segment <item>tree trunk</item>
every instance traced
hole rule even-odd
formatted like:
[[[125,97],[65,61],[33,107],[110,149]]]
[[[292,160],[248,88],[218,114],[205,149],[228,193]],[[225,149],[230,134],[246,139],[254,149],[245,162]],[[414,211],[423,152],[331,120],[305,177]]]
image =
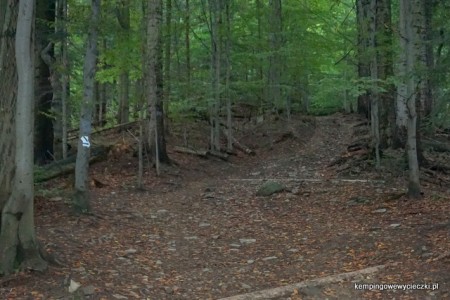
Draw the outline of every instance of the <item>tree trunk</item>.
[[[356,3],[357,23],[358,41],[358,45],[357,49],[358,51],[358,76],[360,79],[369,78],[370,76],[370,57],[371,53],[369,52],[370,44],[370,31],[369,26],[370,0],[357,0]],[[367,119],[370,115],[370,95],[368,90],[359,96],[358,95],[357,106],[357,112],[367,117]]]
[[[232,117],[232,105],[230,89],[231,65],[231,37],[232,39],[231,32],[231,3],[227,1],[225,5],[226,27],[225,57],[225,72],[226,70],[225,79],[226,106],[227,112],[227,131],[228,129],[227,138],[227,150],[232,152],[233,147],[233,143],[232,136],[233,138]]]
[[[171,71],[172,41],[172,0],[166,0],[166,4],[165,8],[166,12],[165,19],[165,28],[166,32],[164,40],[165,45],[164,58],[164,88],[163,103],[165,123],[165,133],[169,135],[169,105],[171,93]]]
[[[162,162],[169,163],[170,160],[167,154],[164,130],[164,112],[162,100],[163,87],[162,84],[162,65],[161,44],[162,4],[160,0],[147,0],[146,17],[147,26],[146,29],[145,67],[145,94],[149,109],[150,118],[147,129],[147,141],[153,155],[155,164]]]
[[[34,198],[33,163],[34,107],[34,71],[32,34],[35,1],[19,1],[15,47],[15,53],[17,64],[17,99],[15,115],[15,174],[12,192],[2,211],[0,241],[0,273],[7,274],[12,272],[18,263],[22,269],[27,269],[43,271],[47,268],[47,264],[41,256],[39,246],[35,235],[33,202]]]
[[[90,206],[88,176],[89,167],[90,145],[90,136],[92,128],[92,112],[94,96],[94,86],[96,66],[97,39],[98,33],[98,27],[100,15],[100,0],[92,0],[92,11],[89,24],[89,30],[88,34],[86,52],[83,70],[83,85],[84,89],[83,100],[81,106],[80,129],[77,154],[75,177],[75,193],[73,197],[73,208],[78,213],[85,213],[90,211]]]
[[[372,140],[374,145],[375,155],[375,165],[377,169],[380,167],[380,132],[379,109],[379,99],[378,84],[379,76],[378,67],[379,69],[378,60],[378,51],[377,49],[378,45],[377,43],[379,34],[377,30],[378,26],[377,25],[378,18],[377,17],[377,10],[378,0],[372,0],[371,3],[369,18],[370,24],[370,46],[369,48],[371,53],[370,68],[370,72],[374,87],[372,90],[370,99],[371,107],[370,112]]]
[[[191,66],[190,35],[190,0],[185,0],[185,14],[184,18],[185,24],[185,45],[186,67],[186,76],[187,94],[188,99],[190,94],[191,76]]]
[[[36,6],[36,17],[38,22],[36,22],[36,37],[35,41],[36,53],[35,63],[36,69],[36,76],[35,97],[36,101],[35,128],[35,134],[34,159],[37,164],[43,164],[54,159],[54,134],[53,129],[52,116],[57,117],[52,113],[53,93],[51,80],[52,76],[50,66],[46,64],[41,54],[43,49],[46,48],[50,41],[50,35],[54,34],[50,24],[55,21],[55,7],[54,2],[39,0]],[[54,59],[53,47],[46,53]]]
[[[282,11],[281,0],[269,0],[270,11],[268,23],[269,23],[269,45],[270,49],[269,62],[269,74],[268,78],[269,84],[269,104],[274,108],[278,108],[278,106],[281,102],[281,70],[282,66],[281,53],[280,51],[282,46]]]
[[[17,24],[17,14],[18,8],[17,1],[11,0],[0,0],[0,34],[3,38],[0,38],[0,71],[0,89],[2,92],[0,99],[0,170],[0,213],[12,191],[12,182],[14,177],[15,145],[15,113],[17,86],[17,75],[16,62],[14,58],[15,53],[13,32],[15,32]]]
[[[129,84],[130,86],[128,70],[124,68],[120,73],[119,82],[119,110],[118,123],[120,124],[129,123]],[[122,30],[121,34],[122,34],[124,39],[129,35],[130,25],[130,0],[119,0],[117,3],[117,15],[118,21]]]
[[[420,192],[419,165],[417,151],[417,121],[416,102],[418,96],[416,90],[419,83],[419,78],[415,72],[418,60],[418,55],[420,55],[420,46],[421,42],[419,33],[415,31],[417,25],[420,24],[420,5],[417,5],[420,0],[400,0],[400,7],[403,17],[401,26],[405,31],[404,41],[401,45],[406,47],[400,50],[406,54],[406,62],[405,66],[406,72],[405,82],[406,88],[406,105],[408,118],[407,119],[407,145],[406,149],[407,153],[409,170],[408,195],[413,198],[420,198]]]
[[[221,28],[222,16],[222,5],[221,0],[210,0],[209,3],[211,23],[210,28],[211,26],[211,71],[212,95],[213,103],[211,103],[210,115],[211,131],[211,149],[219,152],[221,147],[220,142],[220,122],[221,92],[220,88],[221,80],[221,76],[222,40]]]

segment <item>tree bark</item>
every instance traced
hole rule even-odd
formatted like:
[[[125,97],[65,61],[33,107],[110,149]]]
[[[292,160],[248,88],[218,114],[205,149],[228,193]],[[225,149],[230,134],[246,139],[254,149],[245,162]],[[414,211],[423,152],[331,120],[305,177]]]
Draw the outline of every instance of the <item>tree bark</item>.
[[[408,160],[409,171],[408,190],[408,195],[413,198],[420,198],[420,179],[419,164],[417,152],[417,113],[416,108],[417,94],[416,90],[420,80],[415,72],[417,65],[417,59],[420,52],[420,37],[415,30],[417,24],[420,23],[420,5],[417,6],[419,0],[409,1],[411,0],[400,0],[400,9],[403,15],[401,27],[405,30],[404,42],[400,45],[406,47],[400,50],[406,54],[406,62],[405,66],[406,76],[404,77],[406,89],[406,106],[408,118],[406,122],[407,126],[407,142],[406,149]]]
[[[47,268],[47,264],[41,256],[39,247],[36,237],[34,223],[34,212],[33,205],[34,199],[33,162],[34,106],[34,70],[32,32],[34,17],[35,1],[20,1],[19,3],[15,44],[15,53],[17,65],[17,100],[15,114],[15,149],[14,162],[16,167],[12,192],[2,211],[0,239],[0,273],[7,274],[13,272],[15,265],[19,264],[22,269],[29,269],[43,271]]]
[[[270,50],[269,61],[269,73],[268,77],[269,93],[269,104],[274,108],[278,108],[278,106],[281,102],[281,75],[282,61],[281,57],[282,55],[280,51],[282,46],[282,7],[281,0],[269,0],[270,11],[268,23],[269,23],[269,46]]]
[[[370,36],[369,21],[368,17],[370,12],[370,0],[357,0],[356,3],[357,23],[358,41],[358,48],[357,46],[358,54],[358,77],[361,79],[370,77],[370,54],[369,50],[370,44]],[[357,106],[357,112],[367,117],[367,119],[370,115],[370,96],[369,91],[367,91],[359,96],[358,95]]]
[[[162,38],[161,34],[162,16],[162,4],[160,0],[147,0],[146,15],[146,20],[147,24],[146,29],[145,67],[145,94],[148,104],[150,119],[147,128],[147,142],[152,152],[155,164],[158,164],[159,162],[170,163],[166,148],[166,144],[164,130],[164,109],[162,101],[163,92],[162,61],[162,50],[161,46]]]
[[[94,96],[94,85],[96,66],[96,60],[98,27],[100,15],[100,0],[92,0],[92,10],[89,24],[89,28],[85,58],[83,70],[83,84],[84,92],[81,107],[81,111],[78,147],[75,174],[75,193],[73,197],[73,207],[76,213],[86,213],[91,211],[88,179],[90,148],[90,137],[92,129],[92,112]]]
[[[15,116],[17,85],[17,72],[15,56],[14,39],[14,32],[16,31],[18,6],[17,1],[11,0],[0,0],[0,34],[2,38],[0,38],[0,89],[2,92],[0,99],[0,170],[0,213],[11,193],[15,167],[14,165],[15,157]]]
[[[118,123],[121,124],[129,122],[129,86],[130,86],[128,70],[124,68],[121,72],[119,78],[119,110]],[[122,30],[121,34],[122,34],[124,39],[129,35],[130,25],[130,0],[119,0],[117,3],[117,15],[118,21]]]
[[[37,164],[44,164],[49,161],[53,160],[54,150],[54,137],[52,117],[57,117],[52,111],[53,90],[51,81],[52,77],[50,66],[46,64],[41,54],[43,49],[46,48],[50,41],[50,36],[54,32],[50,24],[55,21],[55,5],[50,1],[38,0],[36,7],[36,17],[38,21],[36,24],[36,36],[35,40],[36,54],[35,62],[36,72],[35,99],[36,99],[35,130],[35,146],[34,159]],[[53,47],[46,53],[54,59],[54,54]]]

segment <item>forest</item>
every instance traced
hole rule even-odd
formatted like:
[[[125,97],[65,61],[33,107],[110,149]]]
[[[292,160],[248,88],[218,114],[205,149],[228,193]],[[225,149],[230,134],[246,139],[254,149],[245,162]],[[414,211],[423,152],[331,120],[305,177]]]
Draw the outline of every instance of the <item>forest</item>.
[[[0,0],[0,297],[4,299],[388,299],[444,299],[450,296],[449,276],[450,250],[450,55],[450,2],[446,0],[108,0]]]

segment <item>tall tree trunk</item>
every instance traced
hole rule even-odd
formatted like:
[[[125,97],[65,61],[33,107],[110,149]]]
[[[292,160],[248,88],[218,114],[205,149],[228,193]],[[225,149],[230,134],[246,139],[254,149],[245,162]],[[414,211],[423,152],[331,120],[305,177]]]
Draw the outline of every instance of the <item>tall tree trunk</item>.
[[[405,48],[400,50],[406,54],[406,62],[405,66],[406,76],[404,77],[406,89],[406,106],[408,118],[407,119],[407,145],[406,149],[407,153],[409,170],[408,195],[413,198],[420,198],[420,177],[418,156],[417,149],[417,113],[416,108],[418,97],[417,88],[420,82],[420,78],[416,72],[417,64],[420,60],[421,44],[421,40],[420,33],[416,31],[421,21],[421,7],[419,4],[420,0],[400,0],[400,10],[402,13],[401,28],[404,30],[405,36],[400,37],[406,40],[400,44]]]
[[[172,39],[172,0],[166,0],[166,4],[165,9],[166,13],[165,18],[165,28],[166,32],[164,40],[165,45],[164,58],[164,76],[165,74],[164,83],[164,90],[163,101],[164,105],[163,106],[165,114],[165,133],[168,134],[169,132],[169,106],[171,91],[171,71]]]
[[[225,88],[226,97],[227,119],[227,150],[232,151],[233,138],[232,117],[232,106],[230,90],[231,65],[231,37],[232,39],[231,32],[231,6],[234,1],[227,1],[225,5],[225,10],[226,32],[225,51],[224,55],[225,57]]]
[[[0,34],[3,38],[0,38],[0,73],[0,89],[2,92],[2,97],[0,97],[0,170],[0,212],[2,212],[4,206],[11,194],[15,167],[15,114],[17,91],[17,72],[15,56],[14,37],[12,33],[16,31],[17,22],[18,6],[17,1],[13,0],[0,0]],[[3,219],[3,214],[0,218]]]
[[[269,35],[269,45],[270,49],[269,64],[269,74],[268,78],[269,82],[269,103],[275,108],[279,108],[276,106],[280,103],[281,97],[281,69],[282,67],[281,52],[280,52],[282,44],[282,11],[281,0],[269,0],[270,11],[268,23],[270,24]]]
[[[92,112],[94,96],[94,86],[96,67],[96,59],[98,30],[100,14],[100,0],[92,0],[92,10],[89,24],[89,28],[85,58],[83,70],[83,84],[84,92],[81,107],[80,128],[76,163],[75,176],[75,193],[73,199],[74,210],[78,213],[85,213],[91,211],[88,179],[90,148],[90,136],[92,129]]]
[[[393,142],[393,134],[395,126],[395,99],[393,95],[395,94],[395,88],[392,84],[388,84],[387,80],[393,76],[393,55],[392,51],[393,47],[392,40],[391,0],[377,0],[376,17],[377,53],[378,66],[377,70],[378,76],[376,77],[380,80],[382,87],[387,91],[379,93],[379,109],[380,131],[380,148],[386,148],[392,146]]]
[[[67,0],[59,0],[58,3],[60,14],[60,29],[63,36],[61,40],[60,54],[62,71],[61,85],[62,85],[61,105],[62,121],[62,155],[63,159],[67,159],[68,128],[68,116],[69,94],[69,64],[68,60],[67,37],[67,25],[66,23],[68,19],[67,16]]]
[[[119,82],[119,114],[118,123],[120,124],[129,123],[129,86],[130,86],[128,70],[124,68],[120,73]],[[129,34],[130,26],[130,0],[119,0],[117,3],[118,20],[122,30],[121,34],[124,40]]]
[[[184,17],[185,27],[185,46],[186,68],[186,77],[187,93],[187,97],[189,98],[191,86],[191,61],[190,40],[190,29],[191,31],[190,24],[190,0],[185,0],[185,13]]]
[[[158,166],[159,162],[170,163],[166,148],[164,129],[164,112],[162,100],[163,89],[162,82],[162,56],[161,45],[162,39],[161,35],[162,13],[162,4],[160,0],[147,0],[146,15],[146,20],[147,24],[146,29],[145,67],[144,73],[146,78],[145,81],[145,95],[148,103],[150,119],[148,125],[147,140],[151,150],[156,165]]]
[[[356,0],[357,25],[358,39],[357,55],[358,59],[358,76],[360,79],[369,78],[370,76],[370,40],[369,16],[370,10],[370,0]],[[357,112],[367,117],[371,116],[370,115],[370,96],[369,91],[367,91],[359,96],[358,95],[357,106]]]
[[[370,48],[371,52],[370,69],[371,78],[373,82],[374,87],[372,90],[370,99],[371,109],[371,130],[375,153],[376,168],[378,169],[380,166],[380,132],[379,109],[379,94],[378,89],[379,71],[378,73],[379,65],[379,58],[377,49],[378,47],[378,40],[379,32],[377,31],[378,27],[377,25],[378,21],[377,14],[377,10],[378,0],[373,0],[371,1],[369,18],[370,22]]]
[[[47,264],[41,256],[39,247],[36,237],[34,223],[34,211],[33,207],[34,197],[33,157],[34,113],[34,70],[32,32],[35,1],[19,1],[15,47],[15,53],[17,64],[17,73],[18,77],[17,88],[17,99],[15,115],[15,174],[12,192],[2,211],[0,241],[0,273],[9,274],[14,270],[15,265],[19,264],[22,269],[29,269],[42,271],[47,268]]]
[[[35,42],[37,50],[35,54],[36,78],[35,96],[36,102],[35,129],[35,146],[34,158],[37,164],[43,164],[53,159],[54,147],[54,137],[52,117],[60,117],[52,113],[53,93],[51,80],[52,76],[50,66],[46,64],[41,55],[42,50],[47,47],[50,41],[50,37],[53,33],[53,29],[50,25],[55,21],[55,6],[54,1],[38,0],[36,4],[36,17],[38,22],[36,22],[36,37]],[[47,53],[53,60],[54,56],[53,47]]]
[[[212,94],[213,103],[211,103],[210,115],[211,131],[211,150],[220,151],[220,116],[219,116],[221,104],[221,93],[220,89],[221,79],[222,40],[221,26],[222,18],[222,5],[221,0],[211,0],[209,1],[211,28],[211,72]]]

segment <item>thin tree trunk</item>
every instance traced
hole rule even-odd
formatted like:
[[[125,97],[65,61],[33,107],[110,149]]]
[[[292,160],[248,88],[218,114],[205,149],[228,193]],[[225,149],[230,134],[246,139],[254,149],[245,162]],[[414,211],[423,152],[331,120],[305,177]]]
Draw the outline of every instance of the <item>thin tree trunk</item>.
[[[370,38],[369,40],[370,33],[368,17],[370,10],[370,0],[357,0],[356,3],[357,25],[358,37],[358,56],[358,76],[360,79],[369,78],[370,76],[370,51],[368,50],[370,43]],[[357,102],[357,109],[358,113],[363,115],[369,118],[370,114],[370,96],[369,91],[367,91],[359,96]]]
[[[124,124],[129,122],[129,85],[130,87],[129,73],[127,69],[123,69],[120,74],[119,79],[119,116],[118,120],[119,124]],[[130,0],[121,0],[117,2],[117,11],[118,13],[117,17],[122,30],[121,34],[122,34],[124,39],[129,35],[130,27]]]
[[[190,94],[191,76],[191,63],[190,42],[190,0],[185,0],[185,46],[186,68],[186,74],[187,94],[188,99]]]
[[[50,65],[46,64],[41,54],[43,49],[46,48],[50,41],[50,35],[52,31],[50,24],[55,21],[55,4],[47,1],[39,1],[36,6],[36,17],[38,21],[35,25],[37,31],[35,42],[37,51],[32,55],[36,55],[35,62],[36,71],[35,94],[36,103],[35,110],[35,150],[34,157],[36,164],[42,165],[54,159],[54,135],[52,117],[52,105],[56,102],[53,102],[52,73]],[[52,46],[47,53],[54,60],[54,50]],[[53,117],[57,117],[55,114]]]
[[[59,4],[61,7],[62,14],[61,17],[62,24],[61,25],[61,29],[63,32],[63,37],[61,43],[62,74],[61,82],[62,86],[61,104],[62,108],[62,153],[63,159],[67,159],[68,128],[68,116],[69,92],[68,88],[69,84],[69,64],[68,60],[67,37],[67,0],[59,0]]]
[[[166,0],[166,20],[165,18],[166,24],[166,33],[164,41],[165,45],[164,69],[165,78],[164,79],[164,87],[163,104],[165,115],[164,113],[165,121],[165,133],[169,135],[169,105],[171,93],[171,71],[172,39],[172,0]]]
[[[282,62],[281,57],[282,35],[282,11],[281,0],[269,0],[270,11],[271,13],[269,14],[270,18],[268,21],[270,27],[269,38],[270,53],[269,60],[269,74],[268,78],[269,82],[269,100],[270,104],[273,108],[277,108],[281,100],[281,72]]]
[[[226,25],[226,32],[225,55],[225,67],[226,71],[225,78],[226,105],[227,111],[227,131],[228,129],[227,138],[227,150],[232,152],[233,146],[233,141],[232,136],[233,138],[232,119],[232,107],[230,89],[231,64],[231,37],[232,39],[231,32],[231,6],[234,1],[227,1],[225,5]]]
[[[90,148],[90,136],[92,129],[92,112],[94,96],[94,86],[96,66],[97,39],[98,33],[98,28],[100,13],[100,0],[92,0],[92,12],[90,20],[87,44],[83,73],[83,83],[84,91],[83,100],[81,106],[80,131],[79,136],[75,175],[75,193],[73,199],[74,210],[78,213],[85,213],[91,211],[88,179]]]

